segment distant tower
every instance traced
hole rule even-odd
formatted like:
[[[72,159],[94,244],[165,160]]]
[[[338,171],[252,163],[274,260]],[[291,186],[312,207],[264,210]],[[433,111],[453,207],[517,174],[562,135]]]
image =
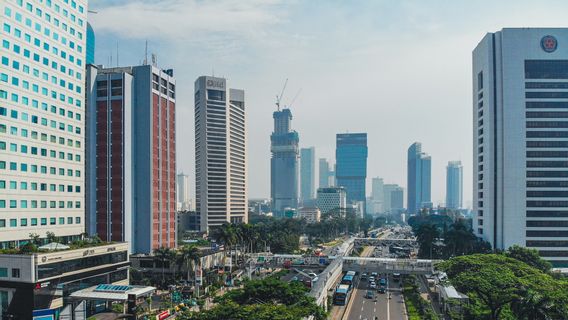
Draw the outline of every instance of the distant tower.
[[[347,204],[358,203],[362,208],[366,208],[366,186],[367,164],[368,149],[367,148],[367,133],[347,133],[345,134],[337,134],[336,139],[336,178],[337,186],[345,188],[347,195]]]
[[[272,210],[277,215],[281,215],[286,208],[297,208],[298,204],[298,182],[299,170],[298,166],[299,152],[299,134],[291,129],[292,112],[288,109],[273,112],[274,124],[274,131],[271,136],[271,151],[272,155],[271,162],[271,188]]]
[[[320,158],[319,161],[319,188],[326,188],[330,186],[330,169],[329,162],[324,158]]]
[[[421,208],[426,207],[430,208],[432,206],[431,199],[431,157],[428,155],[422,152],[422,146],[420,142],[415,142],[408,149],[407,169],[408,207],[408,211],[411,215],[417,213]]]
[[[446,207],[452,209],[458,209],[462,208],[463,190],[463,169],[461,161],[450,161],[447,166],[446,187]]]
[[[314,146],[309,148],[302,148],[300,151],[300,193],[302,202],[309,201],[315,199],[315,150]]]
[[[246,175],[246,137],[245,94],[243,90],[228,89],[226,79],[206,76],[201,76],[195,82],[195,139],[196,161],[196,209],[200,214],[201,231],[207,231],[212,227],[216,227],[226,223],[246,223],[248,219],[248,207]]]

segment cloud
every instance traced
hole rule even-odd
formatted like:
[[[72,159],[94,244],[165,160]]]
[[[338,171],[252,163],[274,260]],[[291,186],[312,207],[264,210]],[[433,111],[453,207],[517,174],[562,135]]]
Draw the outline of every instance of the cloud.
[[[152,38],[180,41],[198,41],[206,37],[235,38],[253,38],[265,36],[265,29],[280,22],[282,10],[278,10],[281,6],[281,0],[272,0],[264,1],[260,0],[242,1],[226,0],[210,1],[188,0],[161,0],[159,1],[140,1],[117,4],[111,1],[106,1],[95,4],[94,10],[99,10],[98,14],[91,17],[98,31],[112,33],[118,36],[143,39]]]

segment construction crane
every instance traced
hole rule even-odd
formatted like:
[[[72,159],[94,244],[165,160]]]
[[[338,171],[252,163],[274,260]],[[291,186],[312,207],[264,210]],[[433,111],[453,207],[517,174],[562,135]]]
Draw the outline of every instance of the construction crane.
[[[291,108],[293,104],[296,100],[300,94],[302,90],[302,88],[300,88],[294,97],[288,105],[288,106],[286,107]]]
[[[284,85],[280,94],[276,96],[276,101],[277,111],[280,111],[280,103],[282,99],[283,95],[287,85],[288,79],[287,77],[284,84]]]

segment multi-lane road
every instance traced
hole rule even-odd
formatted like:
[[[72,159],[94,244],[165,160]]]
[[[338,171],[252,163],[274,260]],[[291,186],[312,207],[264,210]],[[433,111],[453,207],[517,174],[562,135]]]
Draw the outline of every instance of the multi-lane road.
[[[376,319],[385,320],[402,320],[406,319],[404,303],[399,283],[395,283],[391,275],[388,278],[388,290],[385,294],[376,293],[375,299],[366,298],[365,295],[369,285],[367,280],[360,280],[351,297],[351,301],[348,305],[343,319],[352,320],[372,320]]]

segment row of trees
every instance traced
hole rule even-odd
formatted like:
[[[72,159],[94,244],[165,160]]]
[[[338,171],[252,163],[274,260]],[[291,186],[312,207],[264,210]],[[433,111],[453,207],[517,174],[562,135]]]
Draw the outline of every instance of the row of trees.
[[[314,299],[306,295],[308,289],[299,282],[286,282],[279,280],[277,275],[261,280],[254,280],[246,281],[243,288],[235,289],[216,299],[217,304],[212,309],[198,312],[185,311],[178,319],[185,320],[212,320],[216,319],[235,320],[298,320],[311,317],[316,320],[323,320],[326,316],[324,310],[316,304]]]
[[[165,269],[170,266],[174,266],[174,279],[177,279],[176,273],[181,271],[181,267],[185,265],[187,273],[186,276],[186,280],[190,280],[193,267],[201,256],[198,247],[193,245],[187,245],[174,249],[163,247],[154,250],[154,255],[162,270],[162,284],[164,287],[166,282],[165,275]]]
[[[363,219],[356,217],[354,213],[349,212],[342,218],[336,211],[322,217],[322,221],[318,223],[308,224],[303,220],[295,219],[277,219],[269,217],[255,217],[254,223],[248,224],[225,224],[212,230],[212,237],[219,243],[223,244],[228,252],[238,245],[239,249],[245,253],[262,251],[269,247],[273,253],[292,253],[299,250],[299,239],[301,235],[306,235],[311,242],[326,242],[334,239],[345,233],[361,231],[366,231],[371,227],[373,220],[369,218]]]
[[[454,317],[458,319],[487,319],[491,320],[504,319],[534,320],[559,319],[568,319],[568,281],[563,278],[558,278],[550,273],[551,265],[546,261],[540,258],[536,250],[523,248],[516,246],[500,254],[478,254],[455,257],[441,263],[437,266],[446,272],[452,285],[459,291],[468,295],[469,303],[465,305],[463,313]]]
[[[454,221],[449,217],[438,215],[420,215],[409,218],[409,222],[417,238],[419,245],[419,251],[418,255],[420,258],[441,259],[446,259],[451,257],[477,253],[487,253],[491,252],[491,248],[490,244],[475,236],[470,228],[464,219],[458,219]]]

